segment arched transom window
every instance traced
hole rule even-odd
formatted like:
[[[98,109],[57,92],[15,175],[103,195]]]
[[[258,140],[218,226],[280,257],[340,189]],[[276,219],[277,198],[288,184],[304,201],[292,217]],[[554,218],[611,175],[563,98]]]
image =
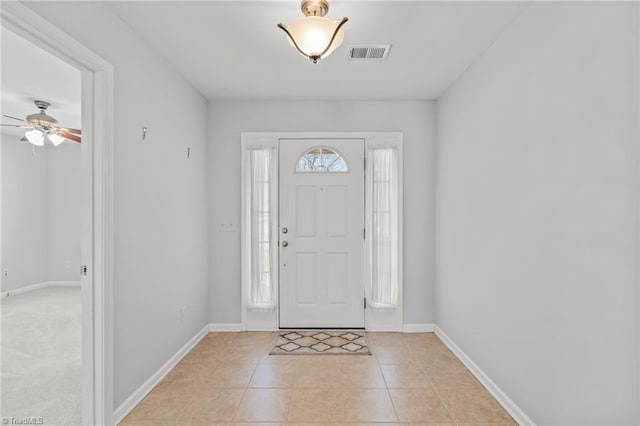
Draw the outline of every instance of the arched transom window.
[[[296,166],[296,172],[318,172],[323,173],[344,172],[348,172],[348,168],[346,162],[342,156],[330,148],[324,147],[315,147],[302,155],[299,159]]]

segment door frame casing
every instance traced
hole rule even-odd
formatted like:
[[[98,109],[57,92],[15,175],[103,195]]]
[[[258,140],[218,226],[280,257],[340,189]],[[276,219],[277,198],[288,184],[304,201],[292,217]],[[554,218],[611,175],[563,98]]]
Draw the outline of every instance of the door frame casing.
[[[113,66],[28,7],[18,2],[3,2],[0,6],[1,25],[81,71],[83,145],[81,151],[81,218],[81,263],[89,268],[87,275],[81,277],[82,293],[82,420],[83,424],[109,425],[113,423],[113,196],[113,108],[114,74]]]
[[[369,149],[376,147],[395,147],[398,153],[399,203],[399,258],[400,262],[399,273],[398,306],[392,310],[375,310],[368,307],[365,311],[365,328],[370,331],[403,331],[403,264],[402,259],[403,239],[402,214],[403,200],[403,136],[401,132],[241,132],[241,218],[240,222],[241,244],[241,329],[250,331],[279,329],[279,314],[277,305],[272,311],[252,310],[249,305],[251,269],[248,261],[249,237],[246,231],[248,226],[247,207],[248,181],[246,177],[248,167],[247,160],[247,151],[258,147],[272,149],[274,153],[272,177],[274,196],[278,200],[279,178],[279,141],[283,139],[355,139],[364,140],[366,160]],[[273,217],[272,232],[277,236],[279,219],[278,209],[276,208]],[[279,281],[276,267],[273,278],[276,285],[274,293],[279,301]],[[272,248],[277,260],[278,254],[278,240],[274,238]],[[370,184],[365,177],[365,191]]]

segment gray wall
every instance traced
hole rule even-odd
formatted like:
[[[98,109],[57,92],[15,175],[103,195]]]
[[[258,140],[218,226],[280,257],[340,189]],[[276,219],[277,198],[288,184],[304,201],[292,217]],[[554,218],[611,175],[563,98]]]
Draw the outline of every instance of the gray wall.
[[[2,236],[2,244],[7,248],[3,252],[3,266],[9,270],[9,276],[2,280],[2,290],[7,291],[47,282],[80,282],[80,244],[80,145],[76,143],[64,143],[56,148],[47,142],[44,147],[36,147],[25,141],[20,141],[26,130],[1,127],[2,136],[6,151],[2,162],[8,165],[5,172],[10,174],[9,179],[1,187],[5,216],[3,226],[7,232]],[[81,72],[48,54],[42,49],[35,48],[46,56],[34,56],[41,59],[37,71],[50,83],[81,89]],[[25,69],[33,67],[33,57],[28,60],[2,50],[2,71],[11,70],[11,64]],[[3,108],[18,101],[28,106],[31,102],[32,89],[11,100],[3,99]],[[17,37],[29,49],[36,47],[9,31],[3,30],[3,36]],[[43,274],[42,253],[47,254]],[[53,99],[54,106],[60,106],[60,99]],[[12,83],[2,80],[3,89]],[[4,116],[1,121],[8,122]],[[9,87],[15,92],[16,87]]]
[[[20,137],[2,133],[1,138],[0,156],[1,162],[1,224],[2,228],[1,249],[2,257],[1,261],[2,269],[8,269],[8,277],[1,276],[1,291],[6,292],[30,285],[42,283],[48,280],[48,221],[47,214],[48,207],[47,158],[45,149],[38,149],[34,156],[31,144],[19,141]]]
[[[2,185],[0,189],[2,196],[2,269],[9,269],[9,276],[0,278],[1,290],[5,292],[35,284],[53,281],[79,281],[80,245],[80,146],[76,144],[63,144],[58,147],[33,148],[31,144],[20,141],[18,136],[2,134]]]
[[[211,284],[210,323],[237,323],[241,322],[240,281],[240,132],[256,131],[401,131],[404,135],[404,171],[406,176],[404,192],[404,226],[407,231],[404,236],[404,323],[431,323],[435,320],[434,297],[434,241],[435,109],[434,102],[214,102],[209,103],[210,151],[209,155],[211,215],[212,220],[210,246]],[[219,222],[233,222],[236,226],[236,232],[218,232]]]
[[[106,4],[99,2],[28,2],[28,6],[114,65],[115,73],[114,202],[115,228],[114,329],[115,407],[120,404],[155,372],[208,322],[207,314],[209,294],[207,259],[208,241],[207,145],[207,101],[121,21]],[[140,137],[143,125],[150,130],[144,143]],[[187,306],[185,320],[180,322],[180,306]],[[186,158],[186,147],[193,149],[191,159]]]
[[[540,424],[638,424],[638,110],[638,3],[583,3],[561,2],[532,4],[501,37],[438,101],[437,276],[438,325],[536,422]]]
[[[81,208],[80,185],[81,180],[80,167],[80,145],[76,143],[65,143],[57,147],[48,147],[46,151],[48,170],[47,180],[48,188],[48,207],[46,213],[48,221],[48,281],[80,281],[80,274],[79,270],[81,254]]]

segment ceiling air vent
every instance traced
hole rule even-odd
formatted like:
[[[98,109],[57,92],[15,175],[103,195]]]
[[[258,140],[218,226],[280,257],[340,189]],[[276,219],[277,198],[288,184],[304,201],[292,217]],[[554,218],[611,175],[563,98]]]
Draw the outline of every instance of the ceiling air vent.
[[[382,44],[378,45],[349,45],[349,58],[353,60],[384,60],[387,58],[391,45],[389,44]]]

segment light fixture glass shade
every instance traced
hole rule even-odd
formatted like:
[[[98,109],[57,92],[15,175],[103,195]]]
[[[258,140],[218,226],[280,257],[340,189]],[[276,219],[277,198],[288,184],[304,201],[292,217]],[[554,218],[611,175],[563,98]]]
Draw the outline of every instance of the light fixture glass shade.
[[[49,135],[48,133],[48,138],[55,147],[56,145],[56,147],[62,143],[62,142],[66,139],[54,133],[50,133]]]
[[[43,132],[37,129],[36,129],[29,131],[25,132],[25,136],[29,142],[36,146],[43,146],[44,144],[44,136]]]
[[[287,39],[292,46],[299,49],[301,53],[313,60],[323,58],[330,55],[334,50],[342,44],[344,38],[344,34],[342,30],[338,28],[343,21],[334,21],[323,17],[311,16],[307,16],[285,27],[288,32]]]

